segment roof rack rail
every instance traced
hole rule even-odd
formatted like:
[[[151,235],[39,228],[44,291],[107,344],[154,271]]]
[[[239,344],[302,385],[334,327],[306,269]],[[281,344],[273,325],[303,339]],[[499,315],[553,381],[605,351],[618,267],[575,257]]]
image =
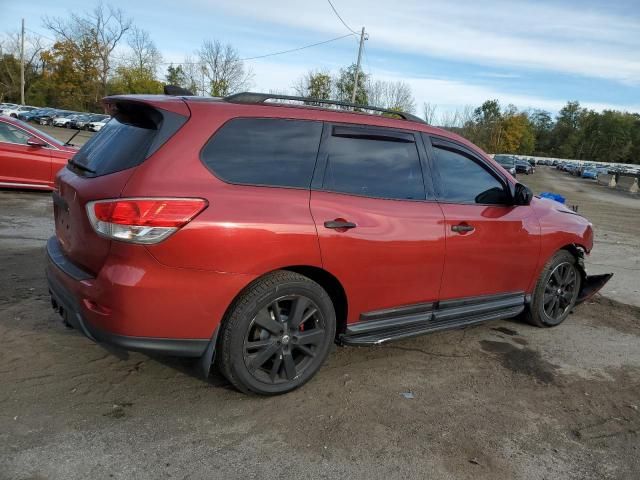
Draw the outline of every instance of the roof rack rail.
[[[333,100],[319,99],[309,97],[251,92],[242,92],[224,97],[223,100],[230,103],[253,104],[265,103],[268,99],[300,101],[313,104],[319,104],[339,106],[385,113],[395,115],[405,120],[423,123],[427,123],[422,119],[410,113],[366,105],[363,105],[347,102]]]

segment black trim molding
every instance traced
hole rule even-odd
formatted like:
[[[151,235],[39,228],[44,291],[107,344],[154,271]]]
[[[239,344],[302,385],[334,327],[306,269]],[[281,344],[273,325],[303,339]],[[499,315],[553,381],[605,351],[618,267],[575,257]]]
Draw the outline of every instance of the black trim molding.
[[[347,326],[346,333],[340,337],[343,344],[350,345],[377,345],[388,341],[407,338],[437,331],[463,327],[491,320],[516,316],[524,310],[526,299],[524,292],[514,292],[495,295],[462,298],[432,303],[424,303],[364,313],[360,317],[360,321]]]

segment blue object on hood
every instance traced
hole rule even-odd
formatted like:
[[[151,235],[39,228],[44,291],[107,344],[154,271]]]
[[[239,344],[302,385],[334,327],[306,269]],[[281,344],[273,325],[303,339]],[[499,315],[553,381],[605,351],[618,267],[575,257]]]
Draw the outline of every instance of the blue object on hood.
[[[558,202],[562,204],[565,204],[566,200],[566,198],[559,194],[554,193],[550,192],[543,192],[538,196],[541,198],[545,198],[553,200]]]

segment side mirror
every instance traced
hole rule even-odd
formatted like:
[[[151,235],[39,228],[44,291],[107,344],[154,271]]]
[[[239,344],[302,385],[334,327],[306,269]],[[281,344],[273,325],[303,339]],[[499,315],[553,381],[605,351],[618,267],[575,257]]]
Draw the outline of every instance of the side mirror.
[[[513,195],[513,201],[514,205],[529,205],[533,197],[533,192],[525,185],[520,183],[516,183]]]
[[[27,145],[34,147],[45,147],[48,145],[47,144],[38,138],[34,136],[27,139]]]

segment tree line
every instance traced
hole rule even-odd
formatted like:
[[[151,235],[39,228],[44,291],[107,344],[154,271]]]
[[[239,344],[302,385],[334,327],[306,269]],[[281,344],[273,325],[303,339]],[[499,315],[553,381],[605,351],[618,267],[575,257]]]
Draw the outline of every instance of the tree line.
[[[441,125],[458,133],[480,146],[487,152],[498,153],[507,153],[548,157],[591,160],[602,162],[640,163],[640,114],[610,110],[599,112],[581,106],[578,101],[570,101],[553,117],[550,112],[538,109],[530,110],[519,110],[512,104],[503,109],[497,100],[488,100],[476,108],[469,107],[453,112],[447,112],[440,117]],[[436,107],[430,104],[425,104],[425,117],[434,119]]]
[[[43,24],[52,37],[45,46],[45,39],[37,35],[27,35],[25,41],[25,96],[28,104],[83,111],[101,111],[101,99],[106,95],[135,93],[161,93],[165,84],[178,85],[200,95],[224,96],[251,88],[254,82],[254,74],[232,45],[216,40],[207,40],[181,63],[167,64],[147,31],[138,27],[122,10],[100,2],[92,10],[63,17],[43,17]],[[640,163],[640,114],[609,110],[598,112],[583,107],[576,101],[570,101],[554,116],[546,110],[519,110],[513,105],[502,107],[497,100],[488,100],[478,107],[468,106],[454,111],[446,110],[439,112],[437,103],[423,103],[423,118],[429,123],[458,132],[490,153],[508,153],[630,163]],[[328,99],[349,102],[352,96],[356,65],[352,64],[334,73],[328,70],[311,70],[289,85],[274,93],[292,93],[312,99]],[[360,70],[355,103],[415,114],[416,106],[411,88],[406,82],[382,80]],[[0,101],[18,102],[20,97],[20,36],[9,32],[0,39]]]

